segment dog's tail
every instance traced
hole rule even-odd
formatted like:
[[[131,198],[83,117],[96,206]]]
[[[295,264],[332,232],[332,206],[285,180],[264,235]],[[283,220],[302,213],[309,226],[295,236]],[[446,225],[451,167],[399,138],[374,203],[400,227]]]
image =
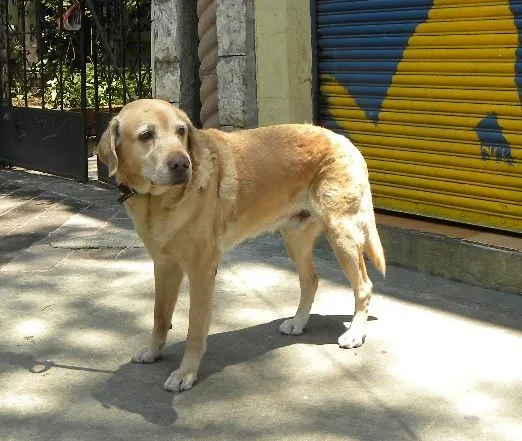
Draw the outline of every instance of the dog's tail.
[[[366,197],[366,209],[365,236],[364,250],[377,270],[385,277],[386,265],[383,247],[377,230],[371,194],[369,186],[368,185]]]
[[[385,277],[386,267],[384,252],[376,226],[374,216],[368,227],[368,234],[366,243],[364,248],[368,256],[378,271]]]

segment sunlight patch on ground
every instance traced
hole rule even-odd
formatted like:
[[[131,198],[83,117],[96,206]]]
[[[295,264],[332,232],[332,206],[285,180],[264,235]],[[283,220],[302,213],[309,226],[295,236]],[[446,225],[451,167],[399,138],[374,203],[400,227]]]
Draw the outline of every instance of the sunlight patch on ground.
[[[119,334],[105,330],[102,331],[94,329],[83,329],[79,330],[73,330],[68,332],[68,341],[74,346],[82,346],[89,349],[95,349],[104,352],[109,351],[118,346],[122,339]]]
[[[413,341],[410,347],[404,343],[393,348],[395,354],[402,359],[388,369],[391,374],[406,381],[412,386],[418,387],[440,395],[454,395],[459,391],[466,391],[468,387],[477,382],[494,382],[498,384],[508,384],[518,378],[520,374],[514,366],[500,350],[491,350],[490,356],[484,357],[484,347],[475,347],[469,346],[465,348],[457,344],[452,347],[450,340],[442,337],[439,343],[433,342],[426,336],[425,347]],[[503,363],[502,358],[507,359]]]
[[[316,347],[303,344],[298,346],[298,350],[293,351],[294,355],[300,358],[302,366],[306,366],[307,374],[312,374],[331,375],[336,369],[330,357],[327,356],[323,357],[318,357],[318,352]]]
[[[148,308],[144,309],[142,314],[135,317],[132,321],[132,323],[135,328],[139,328],[143,331],[151,331],[153,324],[153,303],[150,303]],[[172,321],[175,321],[174,317]],[[174,313],[176,313],[176,309]]]
[[[122,317],[126,318],[133,314],[139,313],[141,315],[153,308],[154,302],[154,285],[145,290],[139,290],[136,296],[133,295],[132,302],[129,301],[129,297],[122,294],[121,290],[115,292],[109,290],[99,297],[92,300],[92,304],[98,308],[102,309],[106,312],[110,312],[112,314],[122,314]]]
[[[264,305],[273,310],[281,311],[281,305],[288,300],[287,294],[294,292],[296,301],[298,300],[299,285],[297,277],[294,273],[284,270],[272,268],[272,266],[259,264],[253,266],[250,264],[236,264],[228,268],[220,274],[220,290],[232,293],[243,293],[262,301]],[[285,299],[281,299],[281,294],[285,295]]]
[[[502,411],[500,403],[489,395],[482,393],[467,392],[457,401],[456,405],[457,409],[461,414],[466,415],[486,416],[488,413]]]
[[[497,421],[496,425],[499,431],[502,435],[506,437],[506,441],[518,441],[522,440],[522,424],[520,421],[510,420],[506,420],[502,421]]]
[[[49,331],[49,327],[46,321],[37,318],[33,318],[20,321],[15,325],[15,329],[18,334],[23,337],[41,337],[46,335]]]
[[[271,310],[267,308],[242,308],[238,305],[237,311],[234,312],[235,319],[253,323],[258,323],[267,322],[281,318],[280,315]]]
[[[276,287],[281,288],[288,284],[289,279],[298,279],[294,273],[284,270],[277,269],[267,265],[258,264],[254,266],[250,264],[246,265],[242,264],[236,264],[226,269],[221,276],[223,282],[230,284],[231,288],[234,287],[248,289],[253,289],[261,291]]]
[[[3,412],[8,412],[28,414],[39,414],[52,411],[56,404],[51,402],[43,397],[41,393],[23,392],[17,392],[11,391],[0,394],[0,407]]]
[[[144,274],[148,274],[146,276],[153,277],[153,264],[151,260],[143,261],[136,261],[121,259],[109,260],[111,261],[90,259],[88,260],[89,268],[89,272],[93,274],[101,274],[106,271],[111,272],[112,270],[116,274],[128,274],[132,272],[133,276]],[[79,271],[83,270],[85,261],[79,260],[77,266]],[[70,261],[67,265],[72,266]]]
[[[320,283],[312,309],[312,313],[324,315],[348,315],[353,313],[354,307],[354,301],[353,292],[349,286],[341,286],[337,287],[333,286],[321,286]]]

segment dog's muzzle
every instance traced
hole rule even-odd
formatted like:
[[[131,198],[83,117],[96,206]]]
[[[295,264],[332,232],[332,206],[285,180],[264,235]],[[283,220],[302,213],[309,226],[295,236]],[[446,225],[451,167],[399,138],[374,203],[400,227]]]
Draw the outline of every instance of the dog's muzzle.
[[[182,154],[174,154],[167,160],[166,165],[168,172],[168,183],[165,185],[182,185],[186,183],[190,180],[191,174],[191,168],[190,159],[186,155]]]

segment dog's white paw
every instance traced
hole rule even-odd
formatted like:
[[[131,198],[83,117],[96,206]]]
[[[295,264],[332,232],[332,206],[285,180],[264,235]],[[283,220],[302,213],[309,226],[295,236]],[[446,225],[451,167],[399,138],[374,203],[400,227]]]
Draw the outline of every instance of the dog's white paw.
[[[288,319],[283,322],[279,327],[279,331],[283,334],[288,335],[299,335],[303,333],[303,330],[306,324],[293,318],[292,319]]]
[[[164,384],[164,389],[168,391],[176,392],[185,391],[191,388],[197,378],[197,372],[184,372],[179,369],[172,372]]]
[[[339,347],[348,349],[360,347],[364,343],[366,335],[362,330],[360,331],[351,328],[348,330],[338,338],[338,343]]]
[[[152,350],[148,348],[146,348],[139,351],[132,357],[132,361],[135,363],[150,363],[154,362],[160,358],[161,356],[161,351],[159,350]]]

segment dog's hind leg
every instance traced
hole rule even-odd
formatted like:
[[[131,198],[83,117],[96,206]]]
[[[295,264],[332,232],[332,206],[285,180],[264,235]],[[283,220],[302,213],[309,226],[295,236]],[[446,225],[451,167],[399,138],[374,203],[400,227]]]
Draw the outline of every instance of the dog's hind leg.
[[[312,200],[316,212],[322,221],[327,238],[334,253],[340,265],[351,284],[355,300],[355,313],[350,328],[338,338],[339,346],[345,348],[353,348],[361,346],[365,341],[368,311],[372,290],[372,284],[367,275],[363,254],[366,241],[366,215],[367,197],[371,197],[369,190],[369,185],[354,180],[355,172],[344,164],[339,162],[339,166],[333,167],[328,170],[328,175],[319,180],[314,189]]]
[[[369,305],[372,292],[372,284],[367,274],[363,253],[364,235],[360,229],[357,220],[353,217],[347,217],[328,221],[325,226],[326,235],[334,253],[347,278],[350,280],[355,298],[355,313],[349,329],[339,337],[338,342],[339,346],[345,348],[353,348],[361,346],[365,339]]]
[[[313,260],[313,246],[316,239],[322,230],[322,226],[308,214],[308,217],[299,215],[297,219],[293,219],[286,225],[281,230],[287,251],[293,261],[299,276],[301,293],[300,302],[294,317],[286,320],[279,327],[280,332],[284,334],[295,335],[301,334],[308,321],[310,312],[318,285],[318,277]]]

